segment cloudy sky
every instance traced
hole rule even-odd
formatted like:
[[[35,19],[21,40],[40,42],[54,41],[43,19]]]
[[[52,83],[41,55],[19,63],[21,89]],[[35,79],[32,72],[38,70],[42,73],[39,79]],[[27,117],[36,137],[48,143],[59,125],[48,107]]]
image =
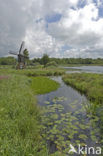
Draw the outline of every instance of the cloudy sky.
[[[51,57],[84,57],[82,58],[90,57],[94,58],[101,57],[103,58],[103,0],[9,0],[0,0],[0,57],[8,55],[8,51],[11,50],[18,51],[21,41],[24,40],[26,44],[25,45],[28,49],[30,53],[30,58],[37,57],[41,57],[45,52]]]

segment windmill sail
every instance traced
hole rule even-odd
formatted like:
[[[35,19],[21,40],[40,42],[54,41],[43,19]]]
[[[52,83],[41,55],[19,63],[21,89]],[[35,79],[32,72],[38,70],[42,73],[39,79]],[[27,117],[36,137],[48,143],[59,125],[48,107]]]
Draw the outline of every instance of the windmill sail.
[[[20,47],[19,54],[21,54],[23,52],[24,48],[24,46],[25,42],[23,41]]]
[[[12,51],[9,51],[9,53],[14,55],[18,55],[18,54]]]

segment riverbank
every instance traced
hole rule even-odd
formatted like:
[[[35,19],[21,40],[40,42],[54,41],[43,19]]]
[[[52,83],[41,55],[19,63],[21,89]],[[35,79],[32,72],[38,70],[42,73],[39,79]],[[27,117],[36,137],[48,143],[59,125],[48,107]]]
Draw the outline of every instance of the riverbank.
[[[63,81],[68,85],[70,85],[80,91],[80,92],[85,94],[89,100],[97,103],[98,104],[102,104],[103,102],[103,93],[102,95],[103,91],[103,74],[86,73],[85,73],[75,73],[71,74],[68,74],[64,76],[63,77]]]
[[[99,121],[97,125],[100,127],[101,139],[102,141],[103,139],[103,74],[86,73],[75,73],[71,74],[65,74],[67,75],[63,76],[63,80],[66,84],[71,86],[87,96],[87,97],[90,101],[90,104],[86,105],[85,104],[84,102],[84,106],[87,110],[87,112],[88,112],[94,116],[98,116],[99,117]]]

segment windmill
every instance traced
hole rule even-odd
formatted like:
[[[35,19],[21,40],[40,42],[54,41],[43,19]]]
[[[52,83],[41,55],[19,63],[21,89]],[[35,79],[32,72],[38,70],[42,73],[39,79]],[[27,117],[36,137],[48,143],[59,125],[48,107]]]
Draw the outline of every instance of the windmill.
[[[25,59],[28,57],[24,56],[23,51],[24,53],[24,48],[25,42],[23,40],[22,42],[18,53],[16,53],[12,51],[8,52],[13,55],[17,55],[18,57],[18,64],[16,68],[18,69],[22,69],[25,68]]]

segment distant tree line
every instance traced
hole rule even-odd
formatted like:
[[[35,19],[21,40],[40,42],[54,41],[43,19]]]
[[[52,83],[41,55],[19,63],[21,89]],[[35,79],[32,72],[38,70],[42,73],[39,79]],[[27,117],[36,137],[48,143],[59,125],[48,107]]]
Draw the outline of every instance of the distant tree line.
[[[50,62],[54,62],[58,65],[73,64],[103,64],[103,58],[91,59],[93,58],[48,58],[47,61],[48,59],[47,63]],[[45,54],[42,58],[35,58],[32,60],[30,60],[34,63],[37,63],[44,64],[44,60],[43,62]]]
[[[0,65],[12,65],[16,64],[17,60],[13,57],[9,56],[10,57],[1,57],[0,60]]]
[[[42,58],[35,58],[31,60],[28,58],[28,64],[31,65],[40,64],[46,66],[47,64],[50,65],[50,64],[53,65],[51,64],[56,65],[64,65],[69,64],[67,65],[72,64],[89,64],[87,65],[94,64],[99,64],[103,65],[103,58],[91,59],[93,58],[48,58],[50,57],[46,54],[44,54]],[[13,57],[9,56],[10,57],[4,57],[0,58],[0,65],[13,65],[17,63],[17,59]],[[27,55],[26,53],[25,51],[25,55]]]

